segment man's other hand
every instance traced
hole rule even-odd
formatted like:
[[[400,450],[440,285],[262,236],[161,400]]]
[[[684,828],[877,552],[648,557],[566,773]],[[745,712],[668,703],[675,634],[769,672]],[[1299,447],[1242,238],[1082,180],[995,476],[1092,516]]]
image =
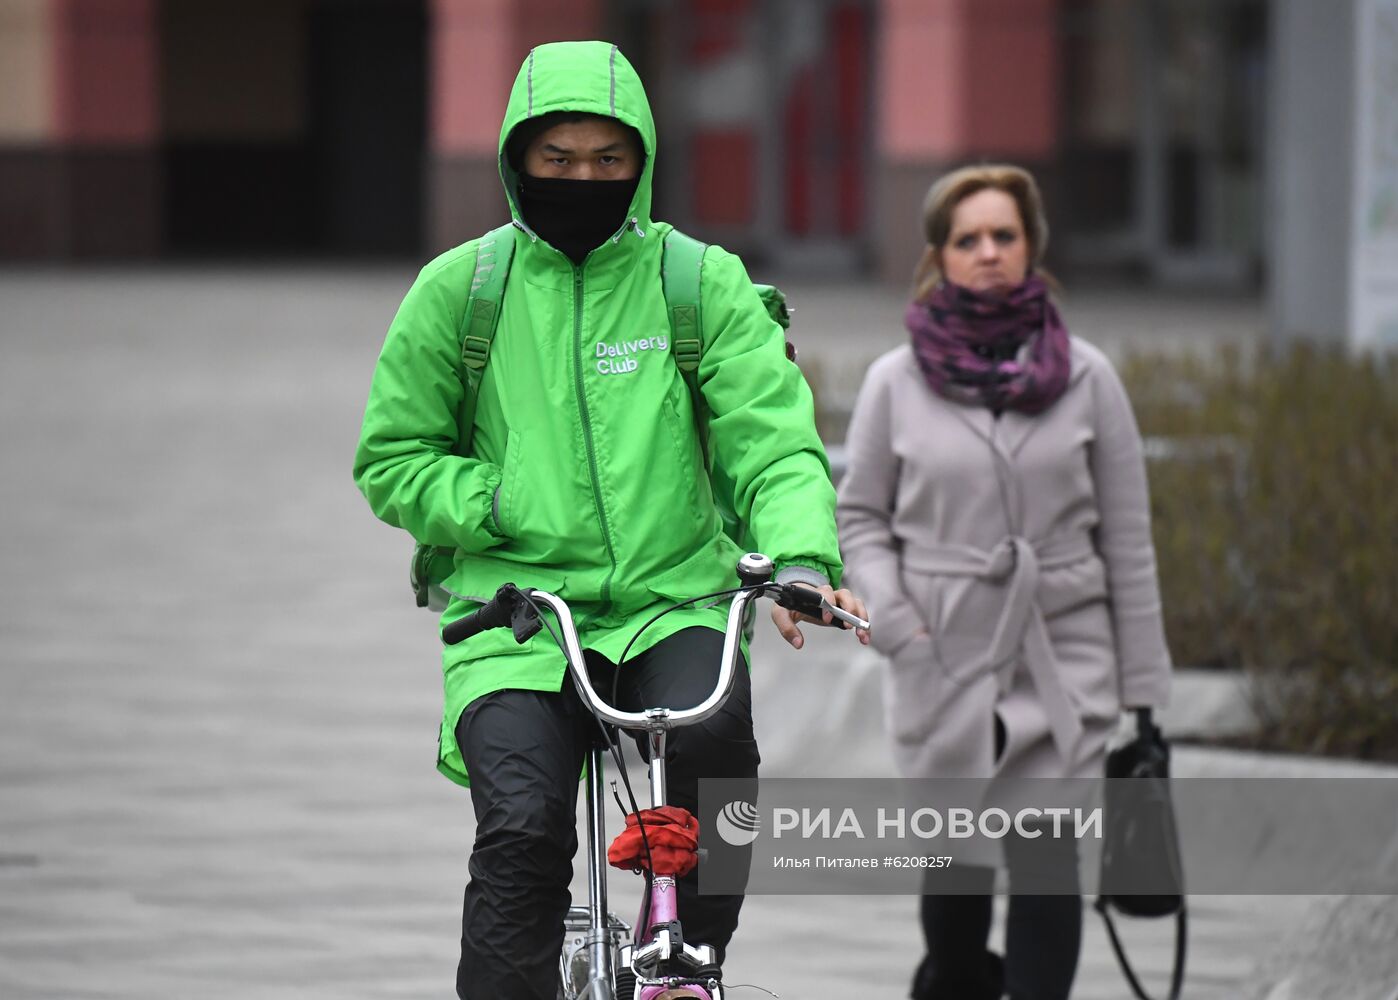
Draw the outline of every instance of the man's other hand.
[[[851,627],[842,622],[837,622],[829,612],[824,612],[820,618],[811,617],[773,604],[771,611],[772,621],[781,635],[793,648],[800,649],[804,644],[804,637],[798,626],[799,622],[809,622],[819,625],[835,625],[843,629]],[[834,590],[827,584],[815,589],[825,598],[826,602],[852,614],[861,619],[868,620],[868,615],[862,601],[847,589]],[[870,642],[868,629],[855,629],[860,643],[867,646]],[[796,584],[800,586],[811,586],[808,584]]]

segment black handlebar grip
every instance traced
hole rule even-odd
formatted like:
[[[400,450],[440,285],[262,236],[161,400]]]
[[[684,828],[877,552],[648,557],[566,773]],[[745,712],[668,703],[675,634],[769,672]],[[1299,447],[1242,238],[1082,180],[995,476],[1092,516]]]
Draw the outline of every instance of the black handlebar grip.
[[[823,595],[812,588],[793,584],[784,586],[782,596],[777,600],[778,604],[788,609],[811,617],[819,621],[823,615]]]
[[[483,631],[510,626],[513,610],[519,594],[513,584],[505,584],[497,592],[494,598],[472,613],[447,625],[441,632],[442,640],[446,645],[455,645]]]

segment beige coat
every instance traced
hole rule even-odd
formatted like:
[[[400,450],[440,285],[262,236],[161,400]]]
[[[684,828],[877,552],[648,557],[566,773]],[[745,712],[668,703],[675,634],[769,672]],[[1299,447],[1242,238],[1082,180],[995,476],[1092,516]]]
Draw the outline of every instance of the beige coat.
[[[887,721],[899,767],[907,777],[1096,777],[1122,707],[1161,706],[1167,701],[1171,663],[1164,639],[1140,436],[1126,394],[1110,362],[1087,342],[1072,338],[1070,387],[1052,407],[1036,417],[1009,411],[997,419],[985,408],[960,405],[935,395],[923,379],[909,346],[893,351],[872,364],[855,407],[848,438],[849,466],[839,492],[839,525],[848,578],[871,608],[874,645],[891,661],[885,688]],[[994,756],[994,715],[1000,715],[1008,738],[997,768]]]

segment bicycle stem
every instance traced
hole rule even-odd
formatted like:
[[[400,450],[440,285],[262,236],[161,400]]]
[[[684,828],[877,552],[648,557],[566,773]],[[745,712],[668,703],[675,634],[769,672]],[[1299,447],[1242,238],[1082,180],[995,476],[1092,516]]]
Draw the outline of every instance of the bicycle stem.
[[[600,847],[605,841],[603,782],[603,749],[595,747],[590,751],[587,791],[589,916],[592,933],[587,943],[592,980],[601,980],[610,988],[614,971],[611,966],[611,941],[605,870],[602,865]]]
[[[665,729],[653,729],[648,732],[649,766],[649,776],[651,807],[656,808],[666,805],[667,790],[665,766],[665,759],[667,736]]]

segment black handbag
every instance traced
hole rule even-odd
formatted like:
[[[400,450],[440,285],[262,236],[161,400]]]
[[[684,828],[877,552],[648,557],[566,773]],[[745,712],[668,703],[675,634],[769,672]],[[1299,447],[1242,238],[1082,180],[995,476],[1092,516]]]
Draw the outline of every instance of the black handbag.
[[[1134,740],[1109,752],[1106,761],[1106,789],[1104,795],[1104,837],[1097,899],[1093,907],[1102,915],[1114,951],[1130,987],[1140,1000],[1151,1000],[1139,982],[1123,950],[1110,911],[1141,918],[1176,917],[1176,945],[1169,1000],[1177,1000],[1183,984],[1187,941],[1187,916],[1179,841],[1169,786],[1169,747],[1158,727],[1152,721],[1149,708],[1137,711],[1137,733]]]

